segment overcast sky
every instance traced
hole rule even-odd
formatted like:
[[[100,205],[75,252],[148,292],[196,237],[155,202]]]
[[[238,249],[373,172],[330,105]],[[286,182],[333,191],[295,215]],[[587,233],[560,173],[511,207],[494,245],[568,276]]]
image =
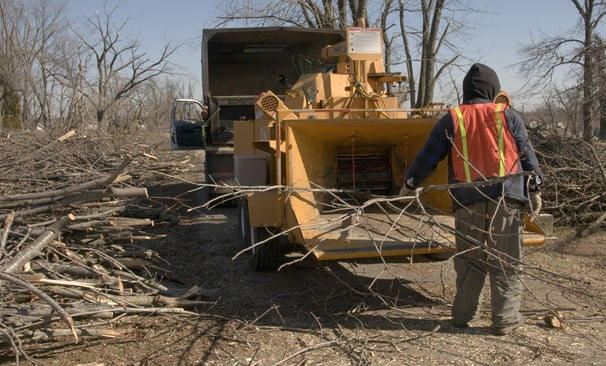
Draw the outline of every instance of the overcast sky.
[[[475,28],[464,43],[465,52],[467,56],[493,67],[499,75],[503,89],[514,92],[523,85],[523,81],[510,66],[521,60],[518,51],[521,45],[529,43],[531,36],[537,37],[542,32],[549,34],[562,33],[572,28],[578,20],[578,15],[570,0],[517,0],[497,1],[468,0],[472,5],[483,8],[484,12],[471,15],[468,19]],[[117,5],[116,20],[130,19],[127,31],[129,36],[140,40],[145,50],[152,55],[160,51],[164,40],[187,41],[186,45],[172,58],[172,62],[182,67],[200,89],[200,36],[202,28],[212,28],[217,22],[220,0],[86,0],[67,0],[67,15],[74,22],[82,21],[85,17],[94,15],[96,11],[103,12],[104,2],[110,9]]]

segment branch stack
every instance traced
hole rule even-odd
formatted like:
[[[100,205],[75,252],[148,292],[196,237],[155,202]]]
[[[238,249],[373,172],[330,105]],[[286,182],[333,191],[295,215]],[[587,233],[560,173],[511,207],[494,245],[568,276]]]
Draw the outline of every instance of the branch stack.
[[[606,211],[606,144],[598,142],[589,143],[577,138],[556,136],[544,136],[535,131],[531,138],[545,177],[545,182],[543,189],[544,211],[553,214],[559,225],[576,226],[584,225],[597,221]]]
[[[146,185],[192,169],[203,170],[184,155],[177,161],[165,152],[155,152],[154,147],[107,136],[77,136],[72,132],[58,138],[36,133],[0,133],[0,292],[1,310],[0,343],[10,343],[18,354],[23,352],[17,349],[22,340],[71,336],[77,341],[83,335],[115,337],[122,333],[104,327],[92,326],[83,319],[112,319],[122,314],[141,313],[189,313],[187,309],[207,304],[200,298],[214,296],[214,292],[195,287],[191,288],[163,283],[162,279],[171,278],[171,266],[156,252],[141,245],[142,241],[163,237],[148,230],[155,225],[173,225],[178,218],[160,198],[150,199]]]

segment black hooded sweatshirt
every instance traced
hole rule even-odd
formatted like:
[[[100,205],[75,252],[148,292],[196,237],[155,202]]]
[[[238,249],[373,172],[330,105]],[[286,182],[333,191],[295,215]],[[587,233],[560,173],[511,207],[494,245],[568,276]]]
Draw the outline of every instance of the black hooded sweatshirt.
[[[410,188],[416,188],[434,171],[440,161],[448,156],[449,183],[459,183],[454,178],[451,156],[451,139],[454,134],[453,121],[451,114],[447,113],[436,123],[423,147],[419,152],[405,175],[406,184]],[[524,180],[525,176],[510,177],[506,182],[475,188],[460,188],[451,190],[453,197],[455,209],[469,204],[499,197],[503,194],[507,197],[523,202],[527,202]],[[470,68],[463,81],[463,104],[469,104],[492,103],[500,88],[499,80],[495,71],[486,65],[476,63]],[[520,159],[518,173],[524,171],[534,171],[539,173],[539,165],[522,117],[517,113],[509,108],[504,111],[507,124],[516,142]]]

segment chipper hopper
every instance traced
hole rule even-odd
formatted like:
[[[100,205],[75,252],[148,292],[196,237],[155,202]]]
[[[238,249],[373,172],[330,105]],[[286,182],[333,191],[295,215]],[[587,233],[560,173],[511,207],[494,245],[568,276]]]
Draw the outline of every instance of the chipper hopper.
[[[284,248],[297,244],[312,252],[318,260],[331,260],[391,257],[449,252],[454,248],[454,220],[451,214],[452,204],[447,190],[434,189],[423,191],[417,199],[397,197],[405,170],[422,146],[434,125],[444,110],[433,108],[406,110],[400,108],[398,94],[405,77],[399,74],[385,72],[382,60],[381,30],[369,28],[348,28],[345,42],[323,48],[321,57],[323,69],[329,67],[331,72],[303,73],[283,96],[278,96],[269,91],[261,93],[256,103],[256,120],[234,122],[235,176],[239,184],[248,187],[239,204],[239,224],[242,243],[251,249],[253,266],[260,270],[276,268]],[[443,161],[423,185],[447,184],[447,164]],[[535,225],[524,236],[525,245],[543,244],[545,234]],[[286,233],[291,245],[284,244]]]

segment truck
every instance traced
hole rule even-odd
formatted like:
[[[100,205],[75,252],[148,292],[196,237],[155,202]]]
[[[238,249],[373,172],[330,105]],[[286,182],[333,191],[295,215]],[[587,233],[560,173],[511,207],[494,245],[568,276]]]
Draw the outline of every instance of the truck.
[[[290,81],[294,80],[311,66],[309,61],[317,58],[324,46],[342,41],[345,33],[337,30],[321,30],[284,27],[204,29],[202,33],[201,53],[202,85],[202,100],[186,99],[177,99],[173,104],[170,116],[170,141],[173,150],[205,150],[205,181],[229,186],[234,184],[234,121],[251,120],[255,119],[255,103],[259,94],[266,90],[272,90],[278,95],[283,97]],[[228,190],[216,187],[209,193],[215,195],[221,194]]]
[[[437,255],[453,253],[455,238],[452,204],[447,189],[426,189],[414,200],[398,197],[406,169],[423,145],[431,130],[445,110],[436,105],[414,110],[401,108],[399,94],[406,76],[384,71],[382,31],[376,28],[350,27],[344,31],[334,31],[286,28],[255,28],[205,31],[203,39],[203,76],[208,118],[195,122],[201,126],[202,146],[207,152],[206,174],[214,181],[228,182],[225,187],[243,187],[238,203],[239,242],[250,252],[251,264],[255,270],[275,270],[280,265],[284,252],[294,247],[300,248],[320,261],[353,260],[384,260],[416,255]],[[523,241],[525,245],[542,245],[546,237],[545,229],[528,219]],[[424,186],[436,187],[447,183],[447,164],[443,161],[431,176],[424,181]]]

